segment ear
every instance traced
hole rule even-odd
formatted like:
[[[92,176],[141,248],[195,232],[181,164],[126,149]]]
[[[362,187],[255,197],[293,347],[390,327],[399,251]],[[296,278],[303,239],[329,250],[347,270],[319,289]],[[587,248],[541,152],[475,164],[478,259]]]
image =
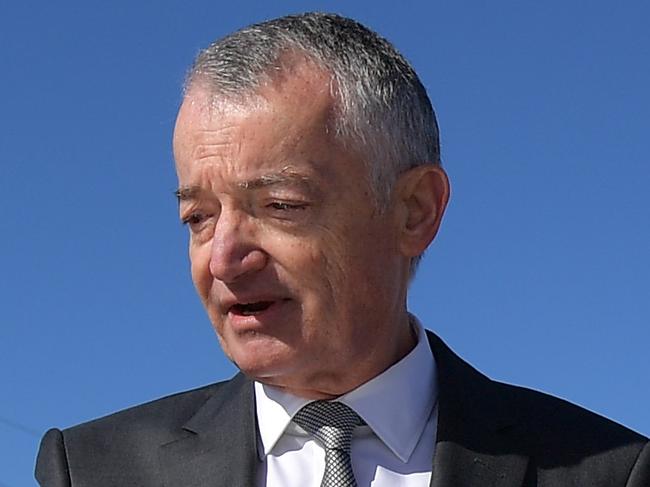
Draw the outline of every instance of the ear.
[[[450,191],[449,183],[446,173],[440,165],[426,164],[411,169],[402,174],[397,181],[395,194],[400,228],[400,250],[404,256],[413,258],[422,254],[435,237],[441,222],[449,197]]]

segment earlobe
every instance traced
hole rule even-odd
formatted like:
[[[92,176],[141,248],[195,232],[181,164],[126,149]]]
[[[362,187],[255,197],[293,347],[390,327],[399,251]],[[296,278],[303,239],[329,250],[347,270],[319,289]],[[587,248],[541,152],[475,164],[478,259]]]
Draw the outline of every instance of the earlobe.
[[[412,169],[402,174],[398,181],[397,190],[397,197],[402,208],[401,235],[400,249],[406,257],[415,257],[421,254],[428,246],[434,238],[440,225],[449,197],[450,190],[449,183],[446,173],[440,165],[425,164]]]

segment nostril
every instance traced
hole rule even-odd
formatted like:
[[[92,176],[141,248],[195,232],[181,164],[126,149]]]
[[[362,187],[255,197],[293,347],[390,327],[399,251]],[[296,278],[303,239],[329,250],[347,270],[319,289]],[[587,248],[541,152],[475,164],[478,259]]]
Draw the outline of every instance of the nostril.
[[[254,249],[246,253],[242,260],[242,265],[248,269],[253,269],[258,270],[264,267],[267,261],[267,254],[259,249]]]

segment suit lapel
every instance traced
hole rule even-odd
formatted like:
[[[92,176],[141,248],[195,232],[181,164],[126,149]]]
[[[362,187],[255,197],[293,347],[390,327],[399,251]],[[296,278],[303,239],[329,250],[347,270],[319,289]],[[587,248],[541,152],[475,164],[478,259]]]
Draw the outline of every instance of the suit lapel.
[[[431,487],[521,487],[525,478],[529,457],[516,453],[523,451],[515,445],[525,444],[526,438],[521,436],[517,427],[519,422],[516,409],[508,398],[508,389],[492,381],[477,371],[452,352],[437,336],[428,332],[429,341],[436,361],[439,380],[438,402],[439,409],[437,435],[431,483]]]
[[[161,472],[166,487],[221,487],[247,487],[255,484],[256,474],[258,464],[255,404],[252,383],[239,373],[207,401],[184,426],[178,438],[161,446],[159,454]]]

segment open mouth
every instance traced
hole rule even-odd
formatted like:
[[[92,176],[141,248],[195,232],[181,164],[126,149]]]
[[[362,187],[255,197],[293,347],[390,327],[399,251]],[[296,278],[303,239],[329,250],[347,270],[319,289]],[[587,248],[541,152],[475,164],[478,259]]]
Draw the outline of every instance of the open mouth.
[[[252,316],[261,313],[267,309],[274,304],[274,301],[258,301],[260,302],[244,303],[238,303],[234,305],[230,308],[230,312],[236,315],[245,316]]]

